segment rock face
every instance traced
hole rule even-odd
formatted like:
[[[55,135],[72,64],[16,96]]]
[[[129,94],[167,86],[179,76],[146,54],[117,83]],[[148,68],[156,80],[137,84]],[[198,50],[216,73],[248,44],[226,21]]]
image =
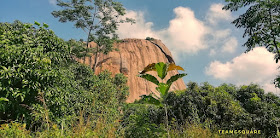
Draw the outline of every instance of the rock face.
[[[159,47],[155,45],[156,44],[161,47],[163,51],[167,54],[172,57],[171,53],[165,45],[159,40],[154,40],[154,44],[147,40],[139,39],[123,39],[121,43],[116,43],[114,47],[118,49],[118,51],[113,51],[106,55],[100,54],[96,70],[97,75],[101,71],[106,69],[112,72],[113,74],[122,73],[128,77],[128,84],[130,93],[128,99],[127,97],[127,102],[134,102],[135,99],[139,99],[141,95],[148,94],[152,92],[156,92],[156,85],[137,76],[141,70],[142,71],[148,64],[160,62],[168,62],[166,57]],[[170,91],[175,90],[181,90],[186,89],[186,85],[182,79],[180,79],[175,82],[171,85]],[[93,66],[94,62],[94,56],[85,58],[85,60],[81,59],[79,61],[86,64]],[[178,73],[177,71],[170,71],[166,77],[167,80],[172,76]],[[90,47],[95,47],[96,45],[94,42],[90,43]],[[156,76],[156,71],[152,71],[148,73]]]

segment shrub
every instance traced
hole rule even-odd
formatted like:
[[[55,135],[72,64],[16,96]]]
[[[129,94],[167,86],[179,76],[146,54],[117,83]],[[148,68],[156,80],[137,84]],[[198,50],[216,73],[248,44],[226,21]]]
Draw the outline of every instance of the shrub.
[[[60,127],[66,128],[82,120],[86,123],[92,121],[91,127],[95,128],[98,118],[106,118],[106,127],[115,122],[119,118],[121,107],[125,100],[128,94],[128,88],[126,85],[127,80],[124,75],[118,74],[114,77],[107,71],[103,72],[98,75],[94,75],[93,71],[87,66],[79,63],[73,59],[72,51],[69,45],[55,35],[54,32],[46,28],[46,23],[42,26],[35,21],[35,25],[22,23],[16,20],[14,23],[0,23],[0,95],[0,120],[4,122],[9,122],[14,120],[26,123],[28,128],[32,128],[32,130],[49,130],[52,126],[56,124]],[[82,119],[80,116],[82,113]]]
[[[125,138],[126,137],[148,137],[146,138],[155,137],[161,137],[167,134],[166,133],[166,132],[162,124],[160,124],[164,122],[161,122],[164,114],[164,110],[161,109],[154,105],[136,104],[127,104],[124,109],[124,116],[122,119],[122,124]]]
[[[40,92],[45,92],[47,87],[51,87],[54,85],[54,81],[58,74],[57,70],[58,66],[69,61],[69,47],[64,44],[63,40],[56,36],[53,31],[46,29],[47,25],[40,26],[40,24],[36,22],[36,26],[29,24],[25,24],[18,21],[13,22],[15,23],[0,23],[0,60],[1,64],[0,69],[0,96],[9,100],[1,104],[3,108],[0,108],[0,116],[1,120],[25,120],[23,121],[31,120],[30,112],[33,104],[37,104],[39,102],[37,98]]]
[[[14,122],[12,122],[8,124],[2,124],[0,127],[0,137],[3,138],[5,137],[10,138],[18,138],[16,137],[25,138],[29,138],[29,137],[31,138],[30,133],[30,132],[26,130],[26,124],[22,124]]]

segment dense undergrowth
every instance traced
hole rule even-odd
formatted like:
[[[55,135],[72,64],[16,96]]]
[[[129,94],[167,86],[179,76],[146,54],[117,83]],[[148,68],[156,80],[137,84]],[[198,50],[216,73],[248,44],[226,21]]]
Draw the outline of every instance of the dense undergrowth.
[[[89,67],[75,61],[73,57],[79,54],[80,43],[71,40],[71,46],[77,47],[69,47],[70,42],[66,42],[55,35],[53,31],[49,30],[45,24],[42,26],[37,22],[36,25],[20,23],[18,20],[13,23],[0,23],[0,137],[121,137],[168,137],[165,124],[166,122],[164,109],[159,106],[141,103],[141,100],[131,104],[124,103],[128,94],[128,88],[126,85],[126,77],[121,74],[117,74],[113,78],[108,70],[96,76]],[[280,101],[279,97],[271,93],[266,93],[257,85],[252,84],[248,86],[237,87],[233,85],[224,84],[218,87],[215,87],[207,83],[201,85],[191,82],[187,84],[187,90],[178,91],[169,93],[163,102],[167,105],[169,127],[170,133],[170,137],[240,137],[279,137],[279,133]],[[261,130],[261,134],[219,134],[219,130]]]

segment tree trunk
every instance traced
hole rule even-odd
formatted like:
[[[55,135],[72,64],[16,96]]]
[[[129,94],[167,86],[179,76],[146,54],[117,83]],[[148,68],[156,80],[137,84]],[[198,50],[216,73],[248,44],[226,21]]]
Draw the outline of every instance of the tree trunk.
[[[167,130],[168,138],[170,138],[169,132],[168,121],[168,117],[166,104],[164,104],[165,111],[166,117],[166,126]]]
[[[95,73],[98,62],[99,56],[99,47],[97,44],[96,49],[97,47],[95,54],[95,58],[93,68],[92,68],[94,73]]]
[[[88,53],[89,43],[89,39],[92,29],[89,29],[87,40],[86,47],[86,53]],[[85,61],[86,59],[85,60],[86,57],[85,55],[84,58],[84,62],[83,62],[85,65]]]

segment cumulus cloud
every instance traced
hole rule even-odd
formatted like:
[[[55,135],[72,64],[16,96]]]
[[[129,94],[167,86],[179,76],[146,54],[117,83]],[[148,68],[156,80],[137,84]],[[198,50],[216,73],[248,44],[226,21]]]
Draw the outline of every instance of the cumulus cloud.
[[[140,11],[127,11],[127,12],[124,18],[129,17],[127,18],[132,18],[136,20],[136,23],[131,25],[131,23],[126,23],[120,24],[119,28],[117,31],[118,34],[120,38],[139,38],[144,39],[147,37],[153,37],[158,38],[155,31],[152,30],[153,23],[151,22],[146,22],[144,18],[144,13]]]
[[[138,38],[143,39],[147,37],[153,37],[157,39],[161,39],[166,46],[170,49],[173,54],[174,58],[179,59],[175,57],[182,54],[186,54],[190,55],[198,53],[199,51],[211,48],[209,51],[209,55],[213,56],[217,54],[214,53],[234,53],[235,50],[238,43],[236,38],[231,35],[231,29],[220,29],[214,26],[210,25],[213,21],[222,20],[226,20],[231,19],[231,13],[227,11],[222,11],[223,4],[212,4],[207,14],[207,20],[203,21],[195,17],[195,13],[190,8],[186,7],[178,7],[173,10],[175,17],[169,21],[169,24],[167,28],[163,28],[159,30],[153,30],[153,23],[145,20],[145,12],[139,11],[127,11],[125,17],[134,18],[137,23],[132,25],[129,23],[120,24],[119,28],[117,32],[120,38]],[[218,16],[224,16],[223,18]]]
[[[229,29],[226,29],[222,30],[216,30],[212,32],[212,34],[217,40],[224,39],[230,36],[231,32],[231,30]]]
[[[232,37],[227,40],[222,48],[222,52],[233,53],[235,52],[237,47],[238,43],[237,39],[234,37]]]
[[[139,11],[127,11],[126,17],[134,18],[136,20],[136,24],[131,25],[126,23],[119,26],[119,30],[117,32],[120,38],[132,37],[135,38],[146,38],[147,36],[162,39],[164,43],[168,46],[172,46],[171,49],[175,51],[185,52],[190,53],[195,53],[202,49],[206,49],[207,47],[203,40],[203,38],[207,32],[207,28],[202,21],[196,19],[194,13],[191,9],[183,7],[178,7],[174,9],[176,17],[169,22],[169,27],[165,29],[155,31],[152,29],[153,23],[151,22],[146,22],[144,18],[144,13]]]
[[[235,84],[239,85],[244,84],[257,83],[261,85],[265,90],[275,92],[274,86],[271,83],[275,77],[278,73],[277,69],[278,65],[273,61],[274,55],[266,50],[266,49],[262,47],[258,47],[254,49],[254,50],[247,53],[244,53],[237,57],[236,57],[229,62],[223,63],[219,61],[215,61],[211,62],[209,66],[205,68],[205,73],[208,75],[212,76],[217,79],[222,80],[226,82]]]
[[[203,39],[208,32],[208,28],[204,25],[204,23],[196,18],[193,11],[191,9],[183,7],[178,7],[173,10],[176,16],[176,17],[169,22],[169,26],[167,30],[169,43],[174,46],[177,51],[185,51],[188,53],[196,53],[200,50],[208,48],[206,44],[205,44]]]
[[[216,55],[216,50],[215,49],[211,49],[209,53],[209,56],[213,56]]]
[[[206,17],[206,19],[209,23],[213,25],[217,25],[218,22],[223,21],[231,21],[233,18],[230,11],[228,11],[222,10],[222,9],[224,5],[219,3],[220,4],[212,4]]]
[[[228,22],[234,19],[230,11],[228,11],[222,10],[222,9],[224,5],[219,3],[217,4],[212,4],[209,9],[206,15],[206,19],[205,24],[207,24],[209,28],[211,28],[209,35],[208,40],[206,40],[211,47],[212,45],[212,52],[210,49],[209,56],[213,56],[217,54],[215,53],[223,53],[227,54],[229,53],[231,54],[235,52],[238,45],[238,41],[237,38],[232,36],[231,33],[232,33],[230,29],[229,28],[225,29],[220,29],[220,26],[216,26],[224,21],[226,21]],[[217,52],[213,52],[214,49]]]
[[[57,0],[48,0],[50,4],[55,5],[56,5]]]
[[[212,46],[209,48],[211,48],[209,52],[209,56],[216,56],[217,53],[222,54],[228,54],[228,53],[232,54],[236,52],[238,45],[238,41],[236,37],[232,36],[231,35],[231,30],[229,29],[226,29],[222,30],[212,30],[210,34],[211,37],[208,38],[208,40],[206,40],[208,44],[208,45]]]

